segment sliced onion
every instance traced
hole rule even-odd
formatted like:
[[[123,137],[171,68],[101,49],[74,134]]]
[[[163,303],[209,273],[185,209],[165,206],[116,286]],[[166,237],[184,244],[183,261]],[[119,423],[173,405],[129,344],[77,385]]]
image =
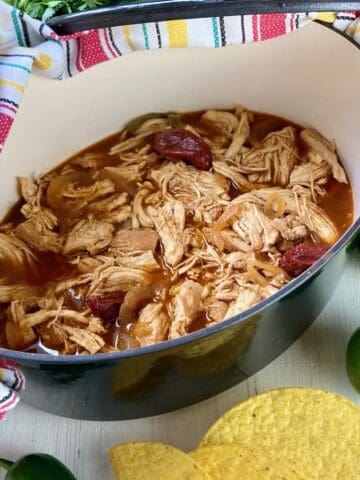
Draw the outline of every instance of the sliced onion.
[[[276,217],[274,216],[282,217],[285,211],[286,206],[286,202],[285,201],[278,193],[275,192],[269,196],[266,201],[264,207],[264,213],[267,217],[272,218]]]
[[[247,274],[248,280],[252,281],[254,284],[258,284],[263,287],[267,287],[268,283],[267,279],[262,275],[260,273],[255,267],[255,266],[248,262],[247,269]]]
[[[130,289],[126,294],[123,302],[120,308],[119,315],[119,323],[122,325],[127,325],[135,321],[138,311],[142,308],[154,298],[155,292],[154,287],[150,285],[138,284]]]
[[[69,202],[65,201],[62,195],[66,187],[70,184],[75,184],[83,186],[88,186],[94,182],[93,178],[87,173],[79,172],[74,172],[67,174],[58,176],[53,179],[50,183],[47,190],[47,200],[50,207],[56,211],[60,213],[67,214],[71,214],[72,209],[69,209]]]
[[[112,168],[113,167],[106,167],[105,169],[101,170],[100,175],[100,179],[110,179],[115,185],[117,192],[125,192],[135,196],[137,189],[135,185],[129,183],[123,176],[116,172],[116,167]]]
[[[263,288],[268,284],[268,280],[258,270],[263,270],[269,272],[275,276],[280,274],[285,275],[284,270],[279,267],[267,262],[259,260],[249,260],[247,263],[248,278],[254,282],[260,284]]]

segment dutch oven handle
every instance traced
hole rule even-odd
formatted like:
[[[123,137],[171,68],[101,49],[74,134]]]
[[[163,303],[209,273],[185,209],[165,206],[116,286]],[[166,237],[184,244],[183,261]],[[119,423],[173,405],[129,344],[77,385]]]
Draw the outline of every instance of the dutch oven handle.
[[[133,1],[121,0],[113,3],[106,7],[55,17],[49,20],[48,24],[59,35],[69,34],[86,30],[169,20],[202,18],[218,16],[226,16],[275,13],[297,13],[313,11],[355,11],[360,10],[360,1],[352,0],[340,0],[336,2],[325,0],[311,0],[307,1],[299,0],[286,0],[282,1],[274,0],[139,0]]]

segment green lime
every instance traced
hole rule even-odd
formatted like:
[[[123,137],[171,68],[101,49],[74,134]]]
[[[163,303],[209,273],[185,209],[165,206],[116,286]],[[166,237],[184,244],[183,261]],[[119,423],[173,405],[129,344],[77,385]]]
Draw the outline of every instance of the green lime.
[[[360,393],[360,328],[358,328],[351,337],[347,347],[346,358],[346,362],[348,375],[351,382],[355,389]]]

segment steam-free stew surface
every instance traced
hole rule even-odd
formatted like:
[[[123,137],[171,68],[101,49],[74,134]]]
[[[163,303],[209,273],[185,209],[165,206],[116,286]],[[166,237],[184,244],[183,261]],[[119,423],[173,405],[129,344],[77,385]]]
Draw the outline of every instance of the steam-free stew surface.
[[[0,277],[0,346],[39,352],[71,354],[104,352],[144,346],[179,337],[236,315],[280,289],[318,259],[349,227],[354,216],[351,187],[332,144],[312,129],[305,129],[281,118],[237,109],[232,111],[208,111],[182,114],[154,115],[132,122],[128,128],[86,149],[35,181],[20,181],[22,200],[11,211],[1,226],[0,263],[3,272]]]

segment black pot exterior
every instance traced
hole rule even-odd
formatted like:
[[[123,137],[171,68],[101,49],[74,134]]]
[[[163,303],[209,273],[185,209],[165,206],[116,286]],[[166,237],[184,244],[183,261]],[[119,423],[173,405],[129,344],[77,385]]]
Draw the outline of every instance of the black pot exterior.
[[[0,349],[0,356],[15,361],[22,369],[26,378],[26,388],[23,394],[23,400],[34,407],[62,416],[92,420],[126,420],[160,414],[190,405],[219,393],[241,382],[265,366],[288,348],[315,320],[331,297],[344,269],[347,255],[345,247],[360,227],[359,219],[341,241],[327,253],[317,266],[312,267],[277,294],[246,312],[217,326],[197,332],[181,339],[142,349],[119,353],[90,356],[54,357],[16,352]]]
[[[178,19],[204,18],[215,16],[227,16],[257,14],[292,13],[330,11],[355,11],[360,9],[360,0],[288,0],[279,2],[278,0],[140,0],[128,1],[113,1],[108,7],[93,9],[81,12],[67,14],[50,19],[48,23],[60,36],[86,30],[104,28],[141,23],[157,22]]]

